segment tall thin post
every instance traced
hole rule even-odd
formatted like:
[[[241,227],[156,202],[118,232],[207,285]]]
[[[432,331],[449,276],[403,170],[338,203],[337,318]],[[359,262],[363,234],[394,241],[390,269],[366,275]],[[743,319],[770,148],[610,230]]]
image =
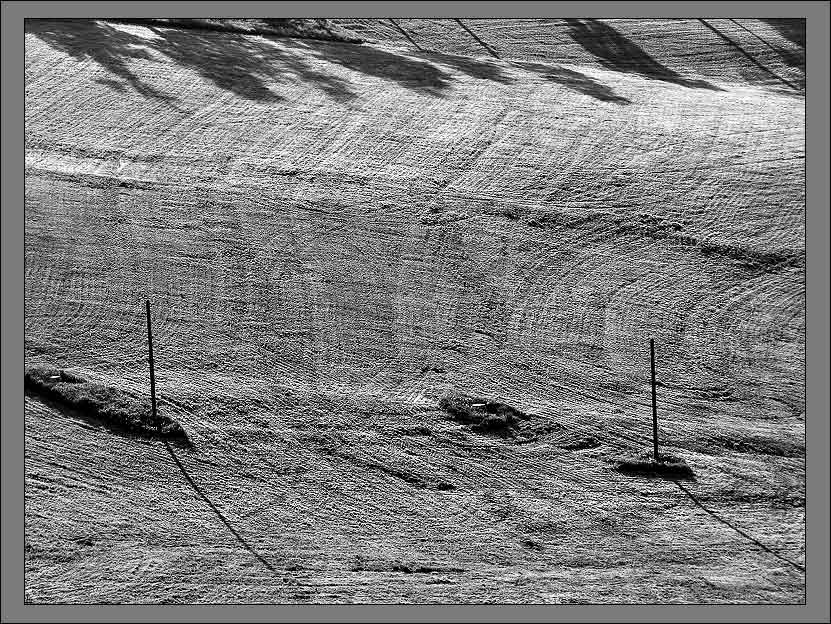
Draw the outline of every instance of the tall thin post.
[[[157,415],[154,368],[153,347],[150,314],[150,303],[147,299],[146,304],[147,330],[148,336],[149,354],[150,376],[152,410],[152,420],[154,424],[158,422]]]
[[[651,362],[652,399],[653,421],[653,435],[654,457],[655,462],[659,462],[658,441],[657,401],[656,390],[656,377],[655,354],[654,339],[650,338]]]

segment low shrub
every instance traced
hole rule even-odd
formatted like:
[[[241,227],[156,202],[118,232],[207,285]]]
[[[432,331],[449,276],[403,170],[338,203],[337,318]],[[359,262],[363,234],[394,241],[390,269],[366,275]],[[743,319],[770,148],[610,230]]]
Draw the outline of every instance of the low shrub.
[[[26,391],[78,412],[79,414],[101,420],[108,426],[138,434],[164,438],[187,440],[186,433],[179,423],[164,414],[158,414],[153,418],[150,402],[139,400],[117,389],[99,384],[89,382],[84,378],[63,370],[47,368],[30,368],[25,371],[24,382]]]
[[[448,413],[456,421],[469,426],[475,431],[498,435],[511,435],[518,426],[520,421],[530,419],[528,415],[506,404],[481,398],[472,397],[456,393],[451,393],[441,398],[439,402],[439,407]]]
[[[695,480],[695,476],[692,470],[684,460],[670,455],[660,455],[660,461],[656,462],[651,455],[643,455],[639,457],[622,459],[616,462],[615,468],[622,473],[682,480]]]
[[[601,442],[593,436],[587,436],[574,439],[568,440],[558,445],[561,448],[567,450],[583,450],[596,448],[600,446]]]

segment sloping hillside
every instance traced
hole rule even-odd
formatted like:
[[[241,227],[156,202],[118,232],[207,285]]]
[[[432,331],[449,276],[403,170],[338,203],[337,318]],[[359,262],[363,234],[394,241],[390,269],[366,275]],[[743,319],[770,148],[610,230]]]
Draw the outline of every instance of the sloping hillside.
[[[26,398],[27,595],[33,602],[801,602],[804,598],[804,108],[803,40],[779,23],[712,21],[737,47],[695,21],[466,22],[499,59],[449,22],[403,21],[409,40],[387,23],[363,23],[365,45],[107,22],[28,21],[26,40],[26,364],[58,366],[134,394],[148,392],[144,299],[153,301],[158,386],[164,410],[183,424],[194,446],[184,450],[115,434]],[[698,480],[681,483],[618,475],[609,462],[650,446],[649,337],[657,341],[661,434],[668,451],[686,458]],[[438,399],[450,389],[504,401],[531,415],[519,440],[473,432],[438,409]]]

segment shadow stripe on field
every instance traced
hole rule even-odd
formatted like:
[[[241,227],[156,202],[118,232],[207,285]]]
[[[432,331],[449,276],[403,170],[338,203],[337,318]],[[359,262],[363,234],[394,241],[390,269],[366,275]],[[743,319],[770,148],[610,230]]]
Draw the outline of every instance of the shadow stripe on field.
[[[740,529],[705,506],[685,487],[678,480],[672,480],[683,493],[693,501],[693,503],[718,521],[727,526],[746,539],[750,541],[765,551],[800,571],[805,573],[805,567],[784,557],[755,538]]]
[[[241,545],[245,548],[269,570],[276,573],[275,568],[248,543],[234,528],[228,520],[199,487],[192,478],[178,458],[170,444],[165,439],[164,444],[173,460],[188,483],[201,499],[204,500],[217,516],[234,536]]]

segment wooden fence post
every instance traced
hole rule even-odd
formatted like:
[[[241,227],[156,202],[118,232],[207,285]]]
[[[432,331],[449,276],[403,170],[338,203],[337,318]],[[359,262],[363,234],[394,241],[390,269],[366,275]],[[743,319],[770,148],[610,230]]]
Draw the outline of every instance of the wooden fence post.
[[[157,409],[156,401],[155,384],[153,349],[150,314],[150,303],[148,299],[146,302],[146,309],[147,327],[149,351],[150,381],[151,391],[152,413],[152,421],[154,426],[158,426]]]
[[[658,432],[657,409],[656,384],[655,350],[654,339],[650,337],[651,365],[652,399],[653,421],[653,434],[654,460],[656,463],[660,461],[658,447]]]

